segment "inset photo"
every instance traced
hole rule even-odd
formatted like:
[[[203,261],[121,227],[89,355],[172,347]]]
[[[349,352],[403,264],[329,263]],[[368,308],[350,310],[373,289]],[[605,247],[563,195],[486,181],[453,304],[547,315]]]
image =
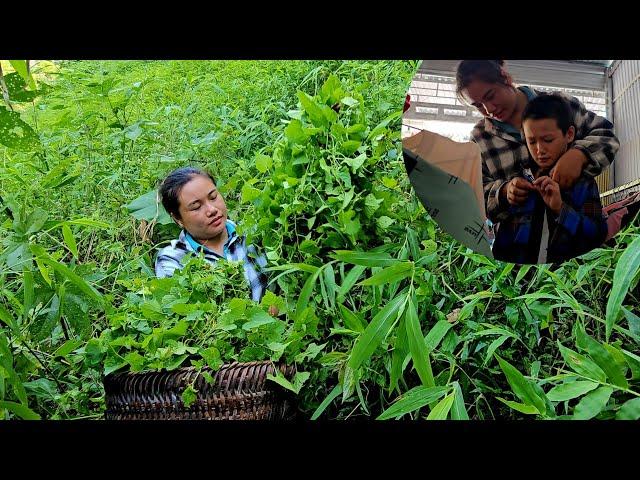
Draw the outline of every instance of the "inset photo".
[[[640,208],[640,143],[636,126],[640,120],[640,99],[634,89],[629,88],[640,71],[640,61],[613,60],[426,60],[420,64],[409,89],[403,117],[402,135],[404,161],[411,184],[428,214],[449,234],[464,245],[490,258],[520,264],[559,263],[614,242],[616,233],[634,220]]]

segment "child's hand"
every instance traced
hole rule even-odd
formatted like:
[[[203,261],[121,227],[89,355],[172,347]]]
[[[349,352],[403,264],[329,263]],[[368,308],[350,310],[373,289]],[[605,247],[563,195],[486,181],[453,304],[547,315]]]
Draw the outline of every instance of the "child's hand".
[[[279,311],[276,305],[271,305],[268,310],[269,314],[275,317],[278,316],[279,312]]]
[[[502,188],[507,200],[510,204],[515,206],[524,204],[530,191],[534,191],[537,189],[527,180],[520,177],[515,177],[505,185]]]
[[[557,215],[559,214],[562,206],[562,201],[559,184],[547,176],[542,176],[534,181],[534,185],[537,189],[542,197],[546,205]]]
[[[588,160],[585,154],[577,148],[571,148],[560,157],[554,167],[550,172],[551,179],[558,183],[561,190],[565,190],[571,188],[575,182],[580,176],[584,167]]]

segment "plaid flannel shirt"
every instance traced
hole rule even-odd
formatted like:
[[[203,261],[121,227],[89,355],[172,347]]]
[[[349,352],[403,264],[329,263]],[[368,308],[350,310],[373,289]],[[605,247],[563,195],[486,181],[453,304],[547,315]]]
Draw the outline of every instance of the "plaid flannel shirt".
[[[516,176],[522,176],[522,169],[533,164],[525,140],[504,128],[504,124],[484,118],[475,125],[470,138],[480,147],[482,160],[483,185],[487,217],[496,224],[506,218],[509,207],[508,202],[498,196],[499,191],[502,186]],[[588,157],[588,163],[582,172],[593,178],[599,174],[612,163],[619,147],[619,142],[613,131],[613,126],[610,121],[586,109],[578,99],[559,92],[568,103],[572,114],[572,122],[576,129],[575,141],[572,146],[581,150]],[[520,87],[529,97],[546,93],[524,87]]]
[[[561,192],[563,203],[558,216],[549,209],[538,192],[531,192],[523,206],[510,206],[507,213],[508,217],[500,223],[493,248],[494,257],[499,260],[522,264],[527,263],[537,263],[539,250],[546,246],[540,245],[544,215],[547,215],[549,230],[547,257],[547,263],[561,262],[583,254],[603,244],[607,233],[607,223],[603,216],[598,186],[593,178],[583,174],[576,182],[572,188]]]
[[[266,260],[264,256],[258,255],[253,245],[246,245],[244,236],[239,236],[235,230],[235,224],[228,219],[226,224],[228,239],[223,248],[224,257],[196,242],[189,234],[182,230],[177,240],[172,240],[171,244],[158,252],[155,264],[155,271],[158,278],[168,277],[172,276],[175,270],[183,267],[182,259],[188,254],[195,254],[203,250],[205,260],[214,263],[221,259],[225,259],[233,261],[243,261],[245,279],[249,284],[253,301],[261,301],[267,287],[267,276],[262,272],[262,268],[266,266]]]

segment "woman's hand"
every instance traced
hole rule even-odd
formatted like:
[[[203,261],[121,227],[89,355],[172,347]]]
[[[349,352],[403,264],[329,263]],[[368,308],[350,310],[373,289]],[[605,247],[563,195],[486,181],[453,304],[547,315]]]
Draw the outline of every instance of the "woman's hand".
[[[559,215],[562,205],[562,201],[559,184],[547,176],[542,176],[535,180],[533,185],[537,188],[545,203],[556,215]]]
[[[502,187],[501,194],[505,195],[510,205],[518,206],[524,204],[530,191],[534,191],[537,189],[527,180],[520,177],[515,177],[505,185]]]
[[[278,316],[279,312],[279,311],[276,305],[272,305],[270,306],[269,307],[268,312],[270,315],[275,317]]]
[[[559,184],[561,190],[565,190],[571,188],[577,179],[581,176],[584,166],[587,164],[588,160],[587,156],[580,150],[576,148],[571,148],[561,156],[550,172],[551,179]]]

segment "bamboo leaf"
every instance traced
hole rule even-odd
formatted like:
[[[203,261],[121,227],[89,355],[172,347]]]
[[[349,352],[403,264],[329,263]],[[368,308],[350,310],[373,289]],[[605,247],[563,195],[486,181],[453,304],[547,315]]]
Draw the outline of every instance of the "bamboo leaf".
[[[611,292],[608,299],[606,309],[606,340],[608,343],[613,326],[617,320],[619,314],[625,297],[626,297],[632,281],[640,268],[640,236],[638,236],[625,250],[618,261],[614,272]]]
[[[410,390],[404,394],[393,404],[380,415],[376,420],[386,420],[392,418],[398,417],[416,410],[434,402],[444,395],[448,391],[448,387],[441,386],[435,387],[418,386]]]

